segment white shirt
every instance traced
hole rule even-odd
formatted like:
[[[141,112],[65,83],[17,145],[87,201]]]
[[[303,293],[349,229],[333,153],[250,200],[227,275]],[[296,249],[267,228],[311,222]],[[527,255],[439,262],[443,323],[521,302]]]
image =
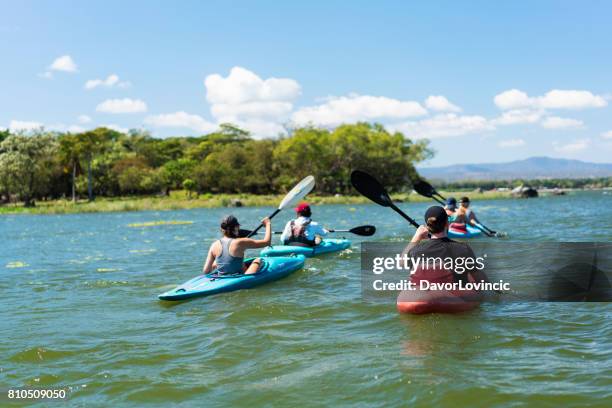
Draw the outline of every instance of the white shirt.
[[[304,232],[306,239],[310,240],[314,240],[316,236],[325,236],[328,234],[328,230],[327,230],[321,226],[316,222],[312,221],[307,217],[300,216],[300,217],[294,220],[294,225],[298,226],[302,225],[310,220],[310,225],[307,225]],[[283,243],[291,238],[292,234],[291,220],[286,225],[280,238],[282,244]]]

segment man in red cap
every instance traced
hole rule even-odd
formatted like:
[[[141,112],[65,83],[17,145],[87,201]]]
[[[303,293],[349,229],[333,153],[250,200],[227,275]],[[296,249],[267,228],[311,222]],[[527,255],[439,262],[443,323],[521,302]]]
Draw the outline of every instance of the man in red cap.
[[[315,246],[321,242],[321,237],[328,235],[328,230],[327,230],[311,219],[312,214],[311,209],[308,203],[302,202],[294,209],[299,217],[287,223],[281,236],[281,241],[284,245],[305,246]]]

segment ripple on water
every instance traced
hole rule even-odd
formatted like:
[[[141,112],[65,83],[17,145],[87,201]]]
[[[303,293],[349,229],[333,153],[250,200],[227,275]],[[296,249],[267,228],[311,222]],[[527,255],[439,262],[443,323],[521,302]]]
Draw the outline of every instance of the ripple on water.
[[[46,361],[52,361],[70,357],[79,354],[81,351],[71,350],[55,350],[43,347],[32,347],[34,348],[29,348],[12,355],[9,359],[11,361],[21,363],[40,363]]]
[[[350,251],[307,260],[306,268],[280,281],[254,289],[176,303],[158,301],[156,295],[199,274],[207,247],[217,236],[218,221],[227,209],[59,216],[37,217],[21,216],[5,224],[14,239],[0,246],[0,286],[6,293],[0,325],[11,341],[0,342],[2,360],[0,374],[10,385],[59,385],[71,387],[70,402],[76,406],[196,405],[194,400],[207,405],[244,406],[347,406],[356,407],[419,406],[611,406],[612,314],[608,304],[486,303],[477,311],[455,316],[406,316],[396,313],[394,302],[368,302],[361,298],[359,243],[367,240],[404,241],[414,230],[390,210],[370,205],[317,206],[317,219],[327,225],[375,224],[379,227],[375,238],[350,237],[354,244]],[[480,206],[490,228],[511,233],[511,241],[610,239],[610,229],[595,231],[588,221],[595,216],[612,217],[612,206],[594,196],[526,201],[493,201],[473,203],[477,213]],[[135,229],[125,225],[159,219],[197,219],[198,227],[180,226]],[[270,208],[232,208],[240,220],[256,220],[270,213]],[[404,203],[401,207],[416,218],[428,203]],[[2,268],[10,261],[32,264],[31,268]],[[551,223],[533,223],[544,215],[552,216]],[[61,229],[65,235],[60,240],[53,234]],[[570,211],[575,211],[575,220],[567,220]]]

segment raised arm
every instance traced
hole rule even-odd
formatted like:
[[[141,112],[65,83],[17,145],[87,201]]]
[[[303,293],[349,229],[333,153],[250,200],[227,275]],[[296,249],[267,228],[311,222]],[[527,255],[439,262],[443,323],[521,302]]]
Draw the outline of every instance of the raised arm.
[[[410,242],[414,244],[420,242],[421,240],[428,239],[429,235],[429,231],[427,227],[423,225],[420,225],[418,229],[417,229]]]
[[[242,238],[237,241],[237,244],[240,245],[243,250],[250,249],[262,248],[271,245],[271,238],[272,234],[271,227],[271,223],[270,219],[266,217],[262,221],[265,227],[265,234],[263,239],[259,240],[248,238]]]

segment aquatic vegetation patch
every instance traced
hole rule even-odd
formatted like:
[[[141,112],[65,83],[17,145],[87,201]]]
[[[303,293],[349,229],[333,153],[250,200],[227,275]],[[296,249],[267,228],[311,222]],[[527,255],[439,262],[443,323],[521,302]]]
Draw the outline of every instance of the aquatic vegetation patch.
[[[15,262],[10,262],[5,265],[6,268],[21,268],[29,266],[26,263],[18,261],[13,261]]]

